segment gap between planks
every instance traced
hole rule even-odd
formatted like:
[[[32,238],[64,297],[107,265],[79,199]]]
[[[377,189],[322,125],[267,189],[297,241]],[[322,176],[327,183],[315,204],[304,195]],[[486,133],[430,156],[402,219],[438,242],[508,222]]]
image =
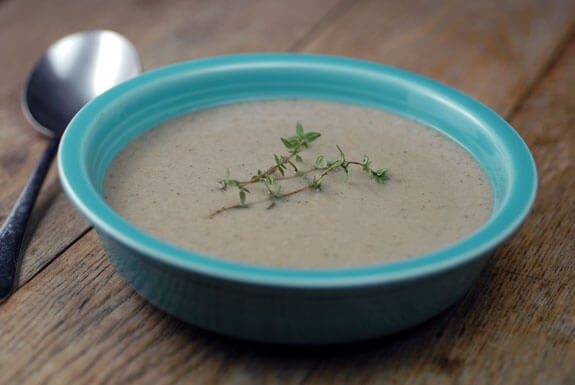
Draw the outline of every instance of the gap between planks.
[[[23,285],[17,285],[17,288],[14,290],[20,290],[33,282],[35,278],[39,275],[59,257],[65,253],[79,241],[83,238],[89,233],[93,230],[93,226],[89,226],[74,239],[64,247],[56,253],[54,257],[50,259],[48,263],[45,264],[32,275],[28,279]],[[18,273],[19,277],[21,276],[20,271]]]
[[[557,65],[561,58],[565,53],[571,42],[575,41],[575,21],[573,21],[565,34],[559,38],[558,42],[555,48],[549,56],[547,61],[541,65],[539,69],[535,74],[531,82],[517,98],[504,117],[507,121],[511,121],[521,110],[524,104],[535,92],[539,86],[545,79],[548,73]]]
[[[323,17],[320,18],[316,24],[311,26],[305,34],[288,48],[288,52],[300,52],[316,37],[320,35],[322,31],[326,29],[349,11],[357,2],[354,0],[342,0],[326,12]]]

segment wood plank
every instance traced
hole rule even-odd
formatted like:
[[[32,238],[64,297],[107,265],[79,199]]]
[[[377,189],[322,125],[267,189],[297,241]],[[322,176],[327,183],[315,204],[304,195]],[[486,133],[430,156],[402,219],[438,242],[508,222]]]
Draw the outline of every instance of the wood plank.
[[[540,194],[532,214],[517,235],[499,249],[470,293],[460,302],[445,313],[419,327],[399,335],[362,344],[322,349],[289,349],[249,344],[220,337],[183,324],[154,309],[126,286],[110,266],[94,233],[90,233],[51,264],[0,309],[0,322],[3,332],[0,336],[0,370],[2,383],[147,384],[382,384],[571,384],[575,378],[575,288],[575,227],[572,220],[575,215],[575,168],[573,163],[575,104],[575,44],[574,39],[562,58],[528,99],[512,120],[532,149],[541,172]]]
[[[302,38],[333,9],[341,6],[339,0],[324,0],[309,2],[305,0],[278,3],[253,0],[231,1],[196,1],[174,0],[159,2],[142,0],[138,1],[120,1],[104,0],[99,2],[63,0],[44,2],[33,0],[21,0],[0,4],[0,45],[2,52],[0,59],[0,161],[0,223],[8,215],[46,143],[46,139],[33,130],[23,117],[19,104],[19,93],[28,71],[47,46],[60,37],[79,30],[110,29],[123,33],[136,45],[143,59],[145,70],[192,58],[253,50],[263,51],[286,50]],[[21,271],[21,285],[26,282],[89,228],[68,202],[61,192],[54,169],[48,178],[33,215],[31,233],[35,230],[24,256]]]
[[[457,88],[488,105],[503,116],[507,116],[528,89],[530,85],[547,66],[547,62],[568,36],[575,20],[575,2],[568,0],[555,0],[543,2],[518,0],[482,2],[473,0],[432,2],[424,0],[416,0],[393,2],[382,2],[378,0],[367,0],[359,2],[335,22],[308,41],[302,48],[306,52],[353,56],[394,66],[418,73]]]

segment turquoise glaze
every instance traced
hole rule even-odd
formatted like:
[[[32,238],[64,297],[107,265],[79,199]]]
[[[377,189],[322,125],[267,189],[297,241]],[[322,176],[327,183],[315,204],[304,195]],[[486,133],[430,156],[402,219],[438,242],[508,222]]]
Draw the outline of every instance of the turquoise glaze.
[[[393,333],[424,321],[452,304],[465,293],[493,250],[515,232],[530,211],[536,192],[537,176],[532,156],[518,134],[500,117],[482,104],[444,85],[411,73],[373,63],[343,58],[297,54],[248,54],[204,59],[174,65],[149,72],[115,87],[88,104],[71,122],[62,140],[58,162],[62,184],[72,203],[98,231],[114,266],[131,286],[154,304],[177,317],[204,328],[235,337],[267,342],[294,344],[315,344],[349,342]],[[417,120],[444,133],[469,151],[487,172],[494,192],[493,216],[483,227],[466,239],[438,251],[405,261],[359,268],[314,270],[284,269],[254,266],[221,260],[180,249],[148,235],[126,222],[109,208],[101,196],[103,180],[112,159],[133,138],[162,122],[193,110],[243,101],[276,98],[322,99],[379,108]]]

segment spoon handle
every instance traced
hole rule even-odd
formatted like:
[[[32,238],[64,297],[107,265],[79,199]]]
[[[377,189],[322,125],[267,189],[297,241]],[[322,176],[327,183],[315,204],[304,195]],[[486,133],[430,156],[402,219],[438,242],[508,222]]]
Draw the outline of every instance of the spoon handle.
[[[52,162],[57,152],[59,143],[59,137],[55,137],[51,139],[37,164],[35,169],[24,188],[11,212],[0,229],[0,302],[8,298],[14,289],[22,246],[27,224],[35,202],[44,180]]]

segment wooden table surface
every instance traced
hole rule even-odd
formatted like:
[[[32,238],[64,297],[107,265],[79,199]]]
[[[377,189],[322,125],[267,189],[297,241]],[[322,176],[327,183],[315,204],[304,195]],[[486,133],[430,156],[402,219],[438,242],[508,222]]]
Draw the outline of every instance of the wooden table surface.
[[[0,222],[7,216],[47,141],[24,119],[19,106],[20,89],[32,64],[53,40],[78,30],[113,29],[127,36],[139,50],[146,70],[184,60],[230,53],[262,51],[294,51],[351,56],[404,68],[450,85],[485,103],[512,124],[531,148],[538,167],[540,183],[535,207],[520,232],[498,249],[465,299],[430,321],[401,334],[365,343],[318,349],[263,346],[227,339],[179,322],[154,308],[128,288],[111,266],[94,232],[70,205],[60,187],[56,170],[52,169],[35,208],[20,275],[19,290],[0,306],[0,384],[428,384],[575,384],[575,46],[575,0],[405,1],[361,0],[219,1],[153,0],[0,0]]]

